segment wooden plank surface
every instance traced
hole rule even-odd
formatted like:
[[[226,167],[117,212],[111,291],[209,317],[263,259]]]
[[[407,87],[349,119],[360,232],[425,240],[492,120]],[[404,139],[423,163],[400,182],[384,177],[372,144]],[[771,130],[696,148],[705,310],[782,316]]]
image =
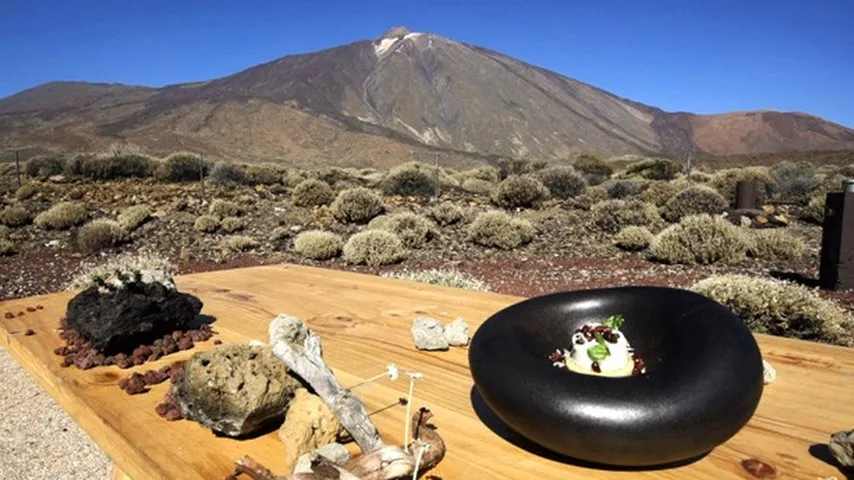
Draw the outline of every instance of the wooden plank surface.
[[[756,415],[739,434],[704,458],[686,466],[647,472],[604,471],[575,465],[538,450],[497,423],[474,394],[465,348],[453,348],[447,352],[418,352],[412,345],[408,327],[416,314],[427,314],[448,322],[461,315],[475,327],[493,313],[521,298],[485,293],[478,293],[363,275],[296,266],[282,265],[188,275],[176,279],[180,289],[197,295],[204,301],[203,313],[217,317],[214,327],[223,342],[245,343],[254,338],[266,341],[267,322],[280,312],[299,316],[322,337],[325,358],[345,386],[382,372],[388,362],[426,374],[416,387],[414,407],[426,406],[435,412],[435,422],[448,447],[447,456],[431,474],[448,479],[559,479],[575,478],[598,479],[627,478],[683,479],[753,478],[739,467],[740,461],[753,456],[776,466],[779,478],[814,479],[840,475],[824,446],[832,432],[854,426],[854,411],[849,407],[854,394],[854,350],[757,334],[763,355],[778,368],[778,380],[766,388]],[[61,293],[0,303],[0,344],[59,402],[129,477],[135,480],[162,479],[219,479],[230,473],[234,460],[247,453],[276,470],[282,469],[282,446],[275,432],[245,441],[220,438],[191,421],[166,422],[154,412],[169,383],[156,386],[147,395],[127,396],[116,384],[133,371],[156,368],[193,354],[185,351],[128,371],[106,366],[86,371],[60,367],[61,358],[51,353],[60,343],[56,329],[72,293]],[[407,394],[407,380],[383,380],[357,391],[370,411],[379,410]],[[396,405],[372,416],[387,443],[402,444],[404,407]],[[26,313],[13,319],[3,318],[6,311]],[[198,344],[196,349],[211,349],[213,340]],[[34,329],[35,335],[23,335],[27,329]],[[43,310],[25,311],[40,304]]]

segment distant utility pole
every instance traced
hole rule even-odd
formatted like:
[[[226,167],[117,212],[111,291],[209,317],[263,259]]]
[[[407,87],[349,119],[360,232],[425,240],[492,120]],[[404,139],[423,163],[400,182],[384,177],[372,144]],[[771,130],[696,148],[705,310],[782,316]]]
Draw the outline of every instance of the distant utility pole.
[[[205,200],[205,193],[204,170],[204,158],[202,154],[199,154],[199,177],[200,181],[201,191],[202,202],[206,201]]]
[[[16,169],[17,181],[17,185],[19,189],[22,185],[21,184],[21,173],[20,168],[19,151],[17,150],[16,149],[15,154]]]
[[[435,164],[435,198],[437,202],[440,195],[440,182],[439,165],[438,154],[435,154],[434,158]]]

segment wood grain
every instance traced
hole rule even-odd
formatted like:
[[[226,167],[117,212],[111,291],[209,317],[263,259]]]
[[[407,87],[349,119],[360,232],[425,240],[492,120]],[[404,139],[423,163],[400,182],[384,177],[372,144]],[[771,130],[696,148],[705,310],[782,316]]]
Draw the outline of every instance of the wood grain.
[[[202,312],[218,318],[213,326],[222,342],[244,343],[254,338],[266,341],[267,322],[280,312],[298,316],[322,337],[325,357],[344,386],[382,372],[388,362],[425,373],[415,388],[414,407],[426,406],[435,412],[435,422],[449,449],[446,457],[432,473],[445,479],[612,478],[696,479],[753,478],[739,467],[744,458],[758,458],[776,466],[778,478],[807,479],[841,476],[836,467],[824,459],[830,456],[823,448],[832,432],[854,426],[854,410],[848,408],[854,393],[854,350],[802,341],[757,335],[763,354],[778,370],[777,382],[767,386],[756,415],[740,433],[702,459],[681,467],[645,472],[605,471],[576,465],[532,447],[495,421],[473,393],[465,348],[453,348],[447,352],[427,353],[413,348],[408,326],[416,314],[427,314],[447,322],[461,316],[476,326],[495,312],[522,299],[489,293],[478,293],[371,276],[304,267],[281,265],[189,275],[176,279],[180,289],[198,295],[205,304]],[[153,411],[169,384],[157,385],[147,395],[127,396],[116,384],[133,371],[157,368],[193,354],[185,351],[128,371],[108,366],[85,371],[61,367],[60,358],[51,352],[60,344],[56,329],[72,294],[68,292],[0,303],[0,343],[74,418],[129,477],[135,480],[162,479],[220,479],[229,473],[235,460],[247,453],[274,470],[282,470],[282,445],[274,432],[245,441],[220,438],[191,421],[166,422]],[[387,443],[402,444],[404,427],[404,406],[393,406],[408,391],[406,380],[391,381],[384,379],[357,391],[370,411],[381,410],[372,417]],[[198,344],[196,350],[211,349],[213,340]],[[25,313],[12,319],[4,319],[4,312]],[[34,329],[36,335],[24,336],[26,329]],[[43,310],[25,311],[40,304]]]

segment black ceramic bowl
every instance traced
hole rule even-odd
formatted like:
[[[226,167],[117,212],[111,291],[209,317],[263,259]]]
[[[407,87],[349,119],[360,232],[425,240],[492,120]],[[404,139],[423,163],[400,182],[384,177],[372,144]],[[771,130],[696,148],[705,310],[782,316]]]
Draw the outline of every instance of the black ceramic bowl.
[[[723,305],[687,290],[659,287],[623,287],[552,294],[522,301],[494,314],[475,332],[470,345],[469,362],[477,391],[494,414],[513,430],[546,449],[587,462],[620,467],[650,467],[698,458],[735,435],[754,414],[763,390],[763,365],[757,343],[742,321]],[[625,320],[621,328],[628,340],[646,362],[647,373],[640,376],[610,378],[580,374],[553,366],[547,355],[557,349],[570,349],[572,332],[586,322],[600,322],[612,314],[622,314]]]

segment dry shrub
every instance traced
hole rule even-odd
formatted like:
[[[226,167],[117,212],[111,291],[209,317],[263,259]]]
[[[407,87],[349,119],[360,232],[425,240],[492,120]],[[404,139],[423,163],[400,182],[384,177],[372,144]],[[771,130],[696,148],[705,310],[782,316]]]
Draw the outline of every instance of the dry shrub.
[[[66,160],[62,156],[54,154],[42,155],[32,157],[26,162],[25,169],[26,174],[30,177],[37,178],[46,178],[55,175],[62,174],[65,168]]]
[[[354,188],[341,191],[331,205],[331,209],[334,217],[341,222],[360,223],[365,223],[384,212],[386,208],[381,197],[371,190],[363,187],[356,187]]]
[[[809,222],[821,225],[823,224],[824,220],[826,204],[826,194],[818,195],[812,197],[803,212],[803,219]]]
[[[662,158],[648,158],[628,165],[624,173],[625,176],[635,176],[650,180],[673,180],[682,170],[681,164],[673,160]]]
[[[531,241],[536,233],[534,226],[527,220],[512,217],[503,211],[488,211],[478,215],[469,227],[468,234],[468,240],[479,245],[511,250]]]
[[[158,179],[175,182],[187,182],[198,181],[209,174],[211,169],[211,163],[203,161],[200,155],[188,152],[177,152],[170,155],[160,162],[155,171],[155,175]]]
[[[814,165],[808,162],[794,162],[786,161],[773,166],[768,173],[773,181],[770,187],[770,192],[773,199],[778,202],[791,203],[803,205],[807,204],[814,190],[822,184],[821,179],[816,174]]]
[[[331,166],[308,172],[309,178],[313,178],[324,182],[331,186],[340,187],[338,186],[352,184],[356,182],[356,173],[343,168]]]
[[[500,173],[501,179],[505,179],[511,176],[516,176],[530,174],[547,167],[548,163],[545,161],[533,161],[525,159],[501,159],[497,161],[496,165]]]
[[[476,178],[467,178],[462,185],[462,189],[470,193],[487,196],[492,196],[497,188],[496,184],[488,181]]]
[[[435,195],[437,191],[438,183],[438,171],[436,167],[432,167],[428,165],[416,162],[412,162],[392,168],[389,172],[387,176],[383,179],[380,185],[384,193],[388,195],[428,197]]]
[[[676,222],[686,216],[702,214],[718,214],[724,212],[728,206],[726,199],[718,192],[712,188],[705,186],[699,185],[686,188],[666,202],[661,211],[661,216],[670,222]]]
[[[607,191],[609,199],[623,199],[639,195],[650,182],[640,179],[610,179],[600,185]]]
[[[221,248],[232,251],[239,252],[250,250],[258,246],[258,242],[254,239],[252,237],[240,235],[225,237],[220,244]]]
[[[438,235],[434,225],[430,221],[424,217],[410,212],[396,214],[387,216],[380,216],[373,219],[368,225],[368,229],[372,230],[376,229],[389,231],[395,233],[406,248],[421,248]]]
[[[751,245],[750,239],[742,230],[720,217],[704,214],[684,217],[679,223],[670,226],[658,234],[650,245],[650,250],[652,258],[668,263],[693,264],[729,263],[734,264],[742,261]]]
[[[118,153],[116,154],[108,154],[82,158],[79,167],[81,175],[92,179],[103,180],[126,178],[143,178],[152,176],[160,162],[153,157],[139,153]]]
[[[209,213],[219,218],[222,218],[234,216],[239,216],[244,213],[244,209],[236,203],[231,201],[220,199],[214,199],[209,206]]]
[[[80,248],[87,251],[92,252],[115,246],[127,240],[128,236],[126,231],[121,226],[118,222],[107,219],[97,219],[88,223],[81,227],[78,233],[77,241]]]
[[[208,174],[210,180],[215,183],[245,183],[245,177],[243,169],[239,165],[229,162],[216,162],[211,169],[209,175]]]
[[[7,256],[12,255],[16,253],[16,249],[15,245],[12,241],[7,238],[0,237],[0,256]]]
[[[343,247],[343,258],[350,264],[364,264],[370,266],[378,266],[400,262],[405,256],[405,250],[399,237],[394,233],[384,230],[368,230],[352,235]]]
[[[526,175],[515,175],[507,177],[498,187],[493,197],[494,203],[500,207],[505,208],[522,208],[533,207],[549,197],[549,191],[539,180],[532,175],[524,174]]]
[[[135,205],[127,208],[119,214],[117,219],[119,224],[128,232],[135,230],[149,219],[152,213],[151,208],[147,205]]]
[[[537,177],[549,191],[552,196],[559,198],[570,198],[575,197],[583,193],[587,185],[586,181],[583,175],[570,166],[562,165],[558,165],[538,171],[536,175]]]
[[[245,229],[245,224],[243,220],[237,217],[230,216],[222,219],[219,226],[222,231],[226,233],[233,233]]]
[[[287,172],[286,168],[280,165],[271,163],[265,163],[261,164],[256,164],[248,165],[244,168],[243,175],[243,183],[251,185],[271,185],[281,183],[284,176]]]
[[[657,207],[653,204],[634,199],[628,200],[619,200],[615,199],[598,202],[591,207],[591,211],[594,224],[604,232],[614,234],[628,226],[647,226],[659,221],[660,217]]]
[[[841,308],[833,302],[820,297],[817,292],[792,283],[774,279],[736,275],[720,275],[704,279],[694,284],[690,289],[726,306],[742,319],[749,328],[756,332],[788,337],[825,342],[850,347],[854,346],[854,322],[850,313]]]
[[[663,207],[668,201],[679,193],[684,187],[681,183],[660,181],[654,181],[647,186],[640,195],[640,197],[643,201],[651,203],[659,207]]]
[[[303,207],[307,207],[327,205],[334,200],[334,193],[330,185],[324,181],[318,179],[310,178],[299,183],[294,189],[292,193],[292,200],[295,205]]]
[[[269,237],[271,241],[276,242],[280,242],[285,240],[291,238],[292,234],[291,231],[287,228],[279,226],[273,229],[271,232]]]
[[[75,202],[61,202],[56,204],[49,209],[39,214],[34,221],[37,226],[43,229],[50,230],[65,230],[81,224],[88,218],[88,212],[83,204]]]
[[[296,171],[291,171],[283,177],[283,181],[285,185],[291,188],[294,188],[304,181],[308,179],[302,172]]]
[[[464,214],[463,209],[451,202],[443,202],[429,209],[427,215],[435,221],[436,221],[438,225],[443,226],[454,224],[462,220]]]
[[[740,181],[753,181],[757,182],[757,188],[758,202],[765,203],[769,197],[770,192],[772,188],[773,180],[766,167],[760,167],[749,167],[719,170],[715,173],[710,185],[725,197],[730,205],[734,206],[736,185]]]
[[[584,174],[589,184],[593,185],[597,185],[610,178],[614,171],[613,166],[596,156],[588,154],[581,154],[573,163],[573,167]]]
[[[805,252],[805,244],[800,238],[784,230],[778,229],[762,229],[754,231],[750,248],[748,253],[752,256],[761,260],[776,261],[796,261],[801,259]]]
[[[502,180],[501,172],[498,168],[491,166],[482,166],[460,172],[456,175],[457,180],[462,184],[469,179],[477,179],[492,183],[497,183]]]
[[[624,250],[633,251],[638,251],[645,250],[650,245],[655,236],[645,227],[633,226],[628,226],[619,231],[615,236],[613,240],[615,246]]]
[[[10,227],[18,227],[28,224],[31,218],[27,209],[20,205],[12,205],[0,211],[0,224]]]
[[[16,200],[26,200],[31,198],[36,195],[39,191],[37,187],[32,184],[25,184],[16,190],[15,195]]]
[[[338,256],[341,251],[343,246],[343,242],[340,236],[330,232],[318,230],[311,230],[299,234],[294,241],[294,248],[297,253],[307,258],[317,260],[327,260]]]
[[[391,273],[383,273],[381,276],[389,278],[393,278],[412,281],[429,284],[475,291],[490,291],[489,287],[483,281],[463,272],[453,269],[431,269],[422,271]]]
[[[200,215],[196,220],[194,224],[194,229],[199,232],[204,233],[214,233],[219,229],[220,225],[220,221],[219,217],[212,215]]]

